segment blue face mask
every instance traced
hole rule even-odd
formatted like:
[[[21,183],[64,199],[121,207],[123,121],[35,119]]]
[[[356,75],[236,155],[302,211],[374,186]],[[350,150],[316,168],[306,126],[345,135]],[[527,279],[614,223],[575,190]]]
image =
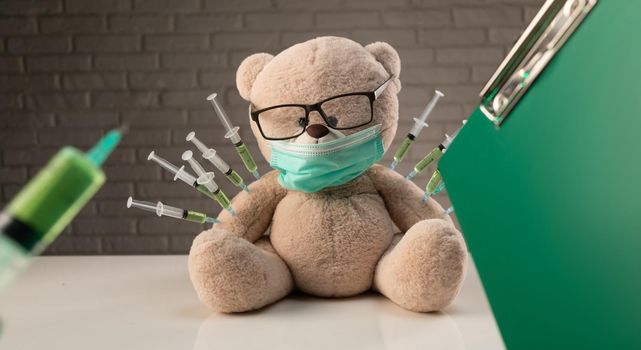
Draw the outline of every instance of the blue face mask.
[[[325,188],[344,184],[356,178],[381,159],[384,153],[383,142],[380,134],[382,126],[377,125],[347,136],[324,143],[314,144],[300,144],[282,141],[270,141],[271,151],[270,165],[280,172],[278,180],[282,186],[288,189],[311,193]]]

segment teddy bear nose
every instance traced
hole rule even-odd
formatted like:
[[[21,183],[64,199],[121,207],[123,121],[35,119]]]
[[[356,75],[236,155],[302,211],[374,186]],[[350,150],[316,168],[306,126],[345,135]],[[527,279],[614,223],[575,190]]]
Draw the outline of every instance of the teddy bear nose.
[[[329,133],[329,129],[325,126],[321,124],[311,124],[313,125],[309,125],[306,129],[307,134],[314,138],[318,139],[328,134]]]

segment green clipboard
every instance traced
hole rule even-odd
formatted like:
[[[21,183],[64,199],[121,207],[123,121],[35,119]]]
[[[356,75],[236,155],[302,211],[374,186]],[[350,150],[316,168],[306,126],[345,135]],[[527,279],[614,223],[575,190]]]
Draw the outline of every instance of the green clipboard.
[[[504,340],[508,349],[641,349],[641,87],[641,0],[548,0],[481,93],[481,102],[439,163],[439,167]]]

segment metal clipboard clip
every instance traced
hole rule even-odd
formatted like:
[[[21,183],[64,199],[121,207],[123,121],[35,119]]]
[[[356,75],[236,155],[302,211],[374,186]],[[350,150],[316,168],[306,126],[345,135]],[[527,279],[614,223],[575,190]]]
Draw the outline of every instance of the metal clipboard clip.
[[[498,127],[505,120],[513,108],[558,51],[596,4],[598,0],[547,0],[543,6],[518,40],[480,94],[481,99],[480,110]]]

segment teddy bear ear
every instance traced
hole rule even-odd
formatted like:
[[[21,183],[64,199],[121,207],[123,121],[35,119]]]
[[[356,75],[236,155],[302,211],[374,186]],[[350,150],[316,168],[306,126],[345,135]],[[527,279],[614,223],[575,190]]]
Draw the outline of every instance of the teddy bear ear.
[[[237,88],[242,98],[248,101],[250,100],[250,96],[251,90],[256,78],[266,65],[272,60],[274,56],[266,53],[258,53],[247,57],[241,63],[236,72],[236,82]]]
[[[387,43],[383,42],[374,42],[364,47],[376,58],[376,60],[382,64],[385,69],[389,74],[394,75],[398,79],[400,74],[401,66],[400,62],[400,58],[396,50],[392,46]]]

